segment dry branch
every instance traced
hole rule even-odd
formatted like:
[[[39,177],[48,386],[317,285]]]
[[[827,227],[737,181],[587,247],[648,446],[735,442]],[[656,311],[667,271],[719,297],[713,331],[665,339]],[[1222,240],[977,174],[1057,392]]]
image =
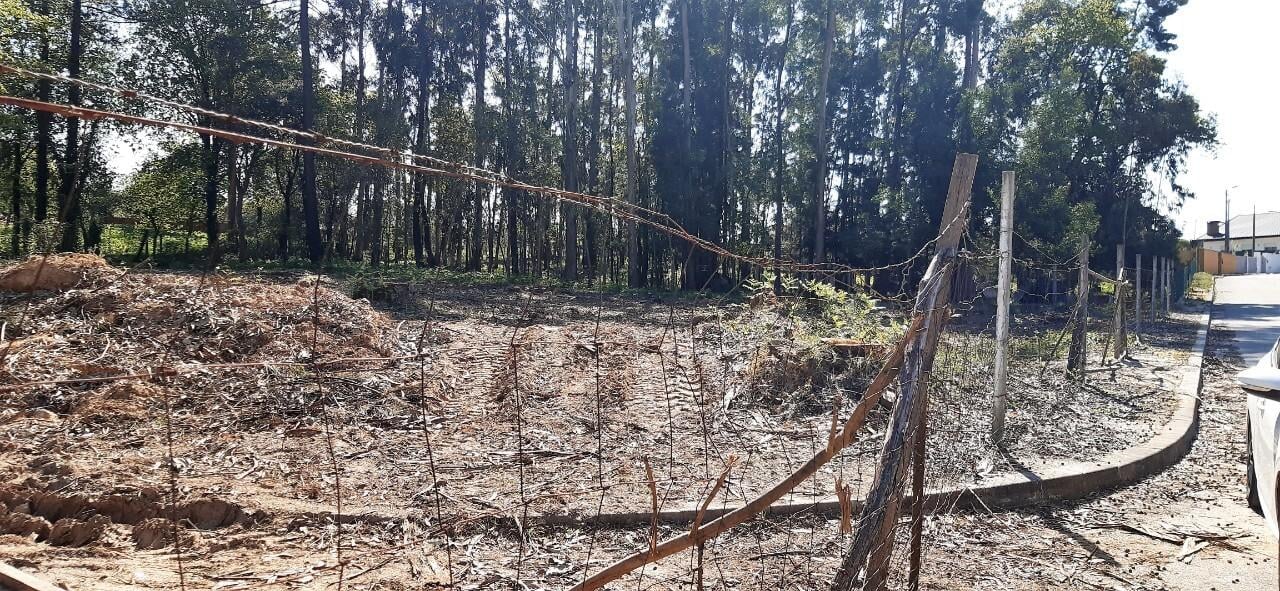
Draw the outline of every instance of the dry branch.
[[[634,553],[618,561],[573,587],[573,591],[588,591],[598,589],[645,565],[686,550],[698,544],[714,538],[759,515],[814,474],[840,451],[852,443],[871,410],[877,405],[881,395],[896,377],[903,359],[905,347],[910,337],[920,330],[924,320],[924,315],[915,315],[906,335],[895,347],[868,389],[845,423],[842,430],[827,449],[821,450],[800,468],[746,504],[700,527],[667,540],[650,549]]]

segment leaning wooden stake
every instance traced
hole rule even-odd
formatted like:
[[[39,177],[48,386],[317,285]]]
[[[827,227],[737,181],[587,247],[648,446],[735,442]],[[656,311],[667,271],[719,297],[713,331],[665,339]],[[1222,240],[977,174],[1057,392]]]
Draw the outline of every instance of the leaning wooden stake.
[[[991,437],[993,444],[999,445],[1003,438],[1007,403],[1008,358],[1010,313],[1012,282],[1012,252],[1013,208],[1016,186],[1016,172],[1006,170],[1002,175],[1002,193],[1000,239],[999,245],[1000,251],[997,308],[995,367]]]
[[[48,582],[0,561],[0,589],[12,589],[16,591],[64,591],[63,589]]]
[[[915,313],[906,334],[890,353],[880,371],[839,432],[832,435],[826,448],[821,450],[797,470],[745,505],[703,525],[662,542],[653,547],[648,546],[616,562],[574,586],[571,591],[588,591],[599,589],[639,568],[688,549],[722,534],[766,511],[769,507],[815,474],[840,451],[852,444],[870,412],[879,402],[883,393],[898,375],[903,365],[908,347],[920,348],[921,342],[937,328],[937,310],[929,308]],[[957,160],[958,168],[962,159],[972,159],[972,164],[967,167],[967,187],[964,192],[966,205],[976,164],[976,156],[962,155]],[[930,268],[930,275],[937,275],[936,269],[950,270],[950,264],[940,265],[939,257],[946,249],[940,249]],[[954,228],[955,240],[951,243],[957,245],[964,223],[944,224],[944,229]],[[936,295],[942,286],[936,280],[923,282],[928,288],[922,290]],[[957,215],[947,216],[945,211],[943,220],[954,219]],[[942,257],[945,262],[955,251],[954,245],[948,257]],[[952,211],[949,204],[946,212]]]
[[[908,443],[925,422],[926,389],[940,335],[949,317],[949,298],[956,251],[967,222],[967,214],[977,162],[977,155],[959,154],[956,159],[935,253],[918,294],[914,312],[925,319],[921,331],[910,336],[900,377],[901,391],[894,404],[891,421],[886,433],[874,482],[865,502],[855,535],[831,587],[832,591],[853,591],[860,572],[866,569],[868,586],[878,585],[883,580],[895,540],[892,534],[898,520],[904,477],[913,446]],[[917,499],[923,499],[923,490],[917,492]]]
[[[598,589],[636,569],[683,551],[720,535],[764,512],[771,505],[793,490],[814,474],[840,451],[852,443],[870,411],[875,408],[884,392],[897,376],[902,364],[907,344],[921,331],[925,321],[925,315],[916,315],[903,338],[895,347],[886,360],[880,371],[839,432],[833,433],[827,446],[797,470],[745,505],[703,525],[651,547],[647,544],[645,549],[634,553],[616,562],[573,587],[574,591],[588,591]]]

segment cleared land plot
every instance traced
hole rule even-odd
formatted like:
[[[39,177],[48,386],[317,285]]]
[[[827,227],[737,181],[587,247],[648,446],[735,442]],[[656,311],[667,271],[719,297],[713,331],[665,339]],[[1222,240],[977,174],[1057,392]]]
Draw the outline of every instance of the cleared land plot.
[[[59,382],[4,391],[0,421],[0,553],[46,577],[79,588],[175,587],[179,575],[172,542],[178,534],[183,575],[193,587],[242,588],[270,583],[322,587],[338,580],[338,544],[349,584],[374,588],[419,588],[426,582],[480,589],[518,578],[533,587],[561,588],[581,577],[585,561],[594,567],[645,546],[648,526],[600,530],[544,522],[650,509],[649,464],[661,509],[686,509],[701,501],[731,456],[739,459],[713,506],[741,503],[789,473],[825,444],[834,400],[848,410],[877,369],[876,346],[856,355],[835,353],[821,338],[846,335],[873,344],[895,340],[901,325],[886,312],[834,309],[859,321],[834,329],[830,302],[659,298],[533,288],[426,286],[380,289],[377,307],[302,276],[249,277],[129,272],[91,264],[78,266],[76,280],[33,295],[3,294],[5,320],[23,330],[5,335],[4,383]],[[1024,314],[1014,332],[1027,340],[1013,375],[1008,454],[996,454],[984,442],[989,413],[991,340],[988,316],[977,309],[954,323],[935,367],[930,430],[930,487],[973,482],[1005,472],[1093,458],[1147,439],[1172,411],[1171,389],[1194,332],[1183,320],[1162,323],[1130,361],[1080,387],[1063,379],[1059,361],[1035,362],[1062,330],[1061,315]],[[779,577],[784,587],[829,579],[842,549],[835,523],[824,518],[760,521],[706,550],[706,579],[736,584]],[[881,408],[852,447],[786,500],[831,499],[838,479],[859,492],[872,476],[887,413]],[[689,560],[673,558],[653,569],[646,585],[673,586],[690,576]],[[112,379],[151,372],[151,379]]]

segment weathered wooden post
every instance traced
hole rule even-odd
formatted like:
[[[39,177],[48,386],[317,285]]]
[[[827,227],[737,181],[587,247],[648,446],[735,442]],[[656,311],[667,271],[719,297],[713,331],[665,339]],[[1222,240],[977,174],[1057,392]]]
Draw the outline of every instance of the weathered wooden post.
[[[1164,317],[1163,300],[1163,294],[1165,287],[1165,257],[1157,257],[1156,262],[1155,277],[1156,279],[1153,304],[1153,319]]]
[[[1153,255],[1151,267],[1151,286],[1148,304],[1149,304],[1149,316],[1153,326],[1159,319],[1159,293],[1161,288],[1160,271],[1160,262],[1161,258]]]
[[[1089,240],[1088,236],[1081,236],[1079,274],[1077,282],[1075,319],[1069,353],[1068,366],[1069,373],[1082,380],[1085,376],[1087,349],[1087,336],[1089,281]]]
[[[1012,280],[1012,253],[1013,205],[1016,189],[1016,172],[1006,170],[1002,174],[1000,239],[999,246],[1000,250],[997,307],[995,370],[995,378],[991,432],[992,443],[998,446],[1002,442],[1007,405],[1008,353],[1010,334],[1010,315]]]
[[[1135,254],[1135,261],[1135,336],[1140,340],[1141,338],[1143,314],[1142,309],[1142,258],[1141,254]]]
[[[1114,287],[1114,309],[1113,326],[1114,356],[1117,360],[1122,359],[1127,352],[1127,338],[1128,334],[1125,311],[1125,293],[1126,289],[1124,268],[1125,254],[1125,245],[1122,243],[1117,245],[1116,258],[1116,283]]]
[[[865,588],[878,589],[884,583],[895,542],[894,529],[899,520],[906,469],[911,465],[915,472],[911,485],[914,494],[909,559],[912,574],[919,571],[922,529],[924,457],[927,398],[927,385],[941,331],[950,315],[948,301],[956,251],[965,226],[977,161],[977,155],[959,154],[956,159],[942,219],[943,226],[936,243],[936,254],[922,282],[914,310],[928,320],[920,338],[906,349],[899,379],[901,390],[894,404],[874,481],[864,503],[854,536],[831,586],[832,591],[853,591],[859,573],[866,569]]]

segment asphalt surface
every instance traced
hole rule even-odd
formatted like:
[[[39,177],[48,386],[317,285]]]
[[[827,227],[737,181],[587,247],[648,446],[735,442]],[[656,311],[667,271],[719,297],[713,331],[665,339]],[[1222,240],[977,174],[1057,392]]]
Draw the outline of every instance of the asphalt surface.
[[[1249,275],[1218,278],[1213,321],[1220,327],[1233,331],[1235,344],[1242,358],[1250,365],[1269,350],[1280,336],[1280,275]]]

